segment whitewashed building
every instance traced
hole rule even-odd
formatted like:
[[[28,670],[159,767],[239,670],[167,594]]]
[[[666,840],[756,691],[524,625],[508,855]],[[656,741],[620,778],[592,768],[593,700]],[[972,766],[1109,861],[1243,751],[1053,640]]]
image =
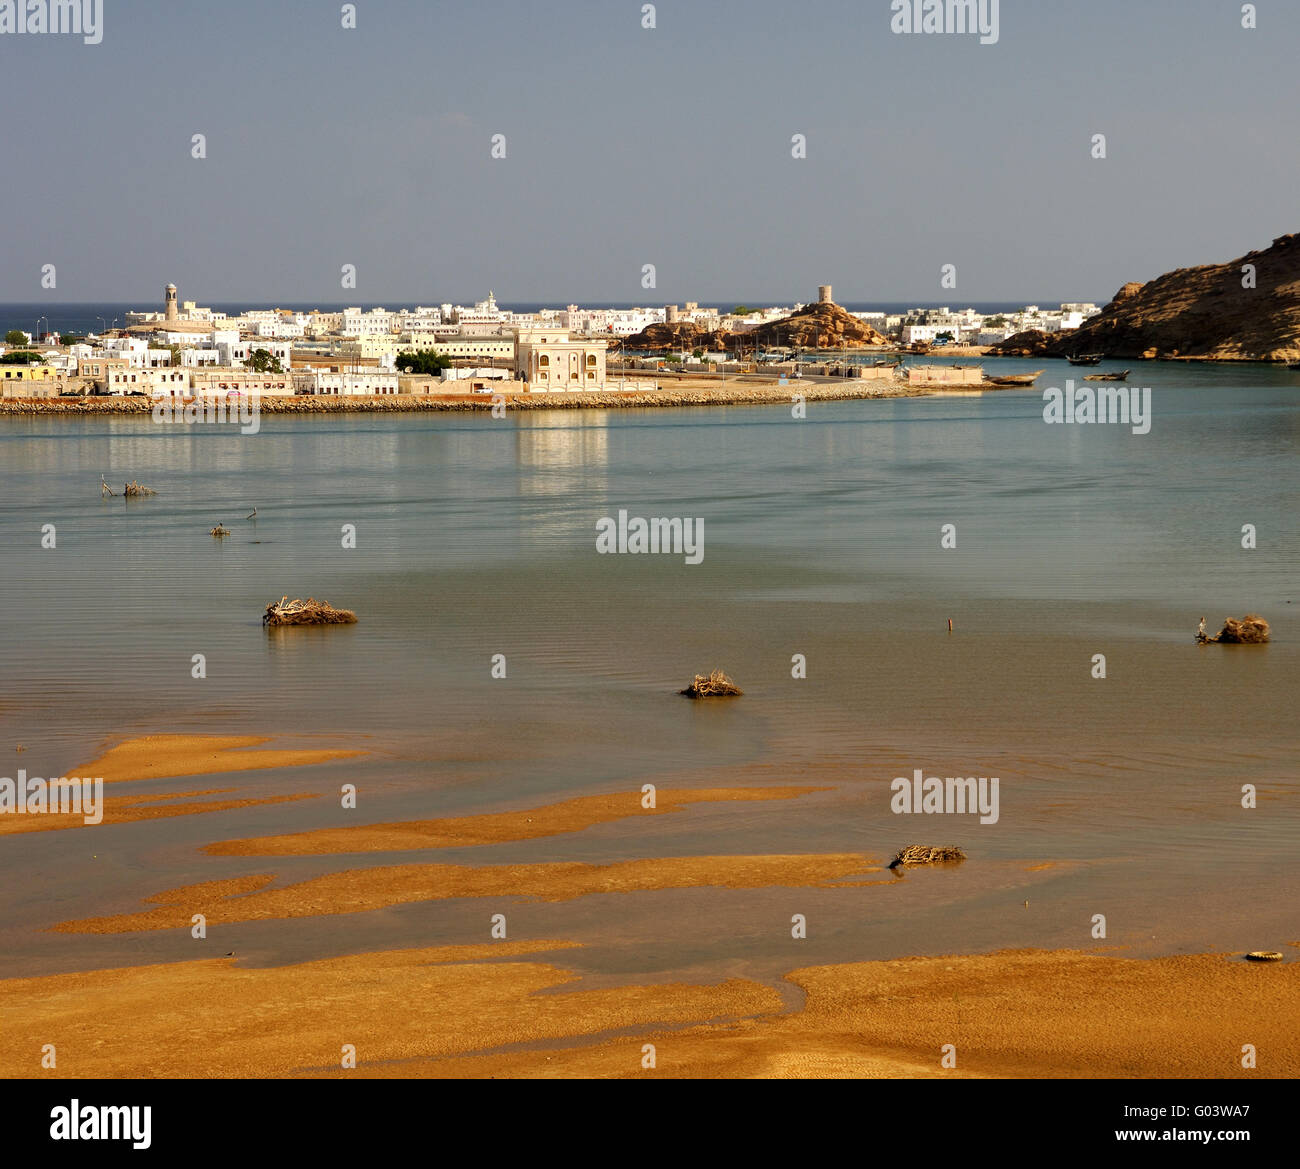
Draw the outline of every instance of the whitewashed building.
[[[298,392],[316,395],[346,396],[367,395],[396,395],[399,390],[399,378],[397,373],[384,371],[336,372],[317,370],[299,371],[293,375],[293,383]]]

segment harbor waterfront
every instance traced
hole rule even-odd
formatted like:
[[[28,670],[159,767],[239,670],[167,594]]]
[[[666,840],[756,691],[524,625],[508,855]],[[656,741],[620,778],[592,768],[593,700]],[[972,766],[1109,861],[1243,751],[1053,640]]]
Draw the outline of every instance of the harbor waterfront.
[[[13,414],[0,418],[0,537],[5,569],[0,745],[30,775],[103,777],[103,824],[77,827],[1,815],[0,967],[6,1015],[28,1046],[66,1020],[61,977],[119,1029],[100,1055],[63,1041],[69,1075],[190,1067],[147,1020],[224,988],[210,957],[242,972],[252,1016],[329,992],[335,978],[422,991],[485,1020],[483,1028],[402,1047],[394,1015],[357,1023],[385,1058],[367,1074],[547,1074],[538,1042],[561,1074],[641,1074],[622,1033],[666,1047],[665,1024],[697,1025],[676,1066],[711,1075],[754,1072],[717,1065],[708,1020],[739,1018],[775,1074],[869,1074],[933,1074],[876,1045],[855,1064],[798,1004],[890,978],[888,964],[944,954],[974,1004],[987,977],[1022,987],[1026,1011],[999,1036],[1019,1053],[973,1059],[969,1074],[1061,1074],[1035,1039],[1061,978],[1079,991],[1078,1074],[1153,1074],[1156,1054],[1115,1055],[1098,987],[1121,987],[1123,1017],[1200,992],[1291,1027],[1295,1015],[1226,972],[1230,954],[1296,945],[1297,730],[1300,406],[1294,374],[1276,367],[1142,363],[1133,382],[1151,387],[1150,428],[1047,425],[1041,391],[1070,377],[1065,361],[998,361],[1008,371],[1049,367],[1035,389],[855,400],[763,405],[448,413],[268,414],[255,435],[231,426],[158,426],[147,413]],[[707,522],[707,552],[700,560],[599,554],[598,523],[623,511]],[[997,777],[998,816],[898,816],[892,784],[916,775]],[[299,1047],[208,1048],[201,1074],[329,1074],[329,1042]],[[284,595],[325,598],[359,616],[339,629],[263,630],[262,608]],[[1267,647],[1197,646],[1196,620],[1259,611],[1273,624]],[[1220,1050],[1241,1020],[1227,1007],[1195,1025],[1189,1074],[1239,1075]],[[884,868],[897,850],[927,837],[963,848],[965,863],[899,874]],[[720,705],[677,696],[693,673],[723,665],[745,693]],[[941,959],[912,968],[933,1002],[951,1002]],[[150,498],[101,497],[101,480],[148,484]],[[6,1044],[0,1074],[22,1074],[27,1049]],[[1269,1074],[1296,1074],[1295,1054],[1275,1053]],[[506,1005],[534,1023],[489,1023]]]

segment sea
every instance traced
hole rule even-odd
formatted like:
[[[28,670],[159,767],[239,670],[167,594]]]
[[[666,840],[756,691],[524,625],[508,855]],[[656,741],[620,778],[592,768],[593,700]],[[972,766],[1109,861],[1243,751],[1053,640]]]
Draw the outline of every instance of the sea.
[[[1046,369],[1035,390],[822,403],[643,410],[264,416],[255,435],[235,425],[156,423],[147,416],[3,416],[0,429],[0,774],[71,775],[116,740],[164,732],[272,736],[280,743],[361,748],[367,755],[338,765],[130,784],[131,792],[311,793],[321,798],[135,823],[0,837],[0,971],[10,976],[192,958],[189,931],[91,935],[50,932],[62,920],[138,910],[144,898],[195,882],[269,871],[286,883],[340,868],[340,858],[209,858],[211,841],[336,825],[340,784],[358,785],[358,824],[536,807],[594,793],[694,787],[803,786],[820,789],[793,800],[711,804],[520,843],[343,858],[348,868],[426,860],[452,864],[606,863],[638,857],[858,853],[886,887],[675,889],[542,902],[522,887],[508,905],[513,938],[580,938],[564,959],[592,981],[779,976],[794,965],[1013,948],[1098,948],[1130,956],[1270,948],[1300,943],[1300,586],[1300,373],[1262,366],[1137,362],[1132,384],[1150,389],[1151,427],[1046,423],[1043,391],[1080,375],[1062,361],[986,360],[991,373]],[[263,965],[366,950],[485,940],[490,906],[473,899],[224,927],[222,947]],[[998,778],[998,817],[895,811],[893,780],[923,776]],[[601,553],[599,526],[620,513],[701,523],[703,556]],[[267,603],[285,596],[322,598],[359,614],[353,626],[267,631],[259,621]],[[1267,646],[1197,645],[1195,630],[1250,611],[1272,623]],[[966,863],[893,875],[880,866],[907,844],[959,845]],[[695,673],[724,668],[745,691],[738,699],[693,702],[677,694]],[[116,489],[134,479],[158,492],[150,498],[103,497],[100,476]],[[792,914],[805,914],[809,932],[792,953]]]

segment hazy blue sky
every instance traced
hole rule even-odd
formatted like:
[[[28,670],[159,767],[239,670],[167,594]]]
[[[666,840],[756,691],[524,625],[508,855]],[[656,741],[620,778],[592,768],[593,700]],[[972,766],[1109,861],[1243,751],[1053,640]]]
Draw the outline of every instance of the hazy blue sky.
[[[658,0],[656,29],[641,28],[642,0],[357,0],[357,29],[344,30],[335,0],[105,0],[102,45],[62,36],[0,36],[0,141],[5,155],[0,301],[157,301],[168,279],[197,301],[411,303],[482,297],[490,286],[504,302],[647,302],[810,299],[828,281],[841,301],[965,302],[1109,297],[1126,279],[1146,280],[1175,266],[1229,259],[1300,227],[1300,2],[1259,0],[1257,31],[1243,30],[1237,0],[1002,0],[997,45],[960,35],[893,35],[889,0]],[[940,265],[957,265],[957,291],[940,289]],[[339,287],[342,264],[358,266],[356,292]],[[57,289],[41,291],[40,267],[57,264]],[[1108,159],[1090,158],[1092,134],[1107,134]],[[490,158],[490,137],[507,135],[507,159]],[[191,158],[192,134],[207,135],[207,159]],[[657,289],[641,289],[642,264],[657,266]],[[807,135],[807,159],[790,157],[794,133]]]

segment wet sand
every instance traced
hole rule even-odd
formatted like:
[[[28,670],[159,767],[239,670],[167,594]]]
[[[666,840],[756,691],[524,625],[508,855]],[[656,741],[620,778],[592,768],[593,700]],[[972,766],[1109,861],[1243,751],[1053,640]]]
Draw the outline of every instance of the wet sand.
[[[584,797],[555,804],[518,811],[421,821],[406,821],[308,831],[301,833],[217,842],[204,849],[208,854],[226,856],[300,856],[457,847],[520,841],[577,831],[596,825],[635,816],[654,816],[676,812],[692,803],[781,800],[832,789],[824,787],[786,787],[782,788],[742,788],[657,791],[655,808],[643,808],[641,790]]]
[[[341,749],[256,749],[271,739],[266,736],[227,736],[160,734],[130,738],[114,745],[92,761],[72,769],[70,776],[87,779],[101,778],[105,785],[194,776],[307,766],[364,755],[365,751]],[[0,815],[0,836],[128,823],[233,810],[317,798],[313,793],[255,796],[242,795],[222,800],[204,800],[200,797],[230,795],[230,788],[103,797],[101,825],[88,825],[83,812]]]
[[[146,796],[104,797],[101,826],[234,810],[318,798],[309,793],[250,798],[198,801],[197,797],[227,794],[230,789],[185,792]],[[72,829],[95,826],[87,824],[83,813],[60,813],[0,815],[0,836],[31,832]]]
[[[116,744],[98,758],[75,769],[72,774],[82,777],[99,777],[108,783],[308,765],[364,755],[360,750],[290,748],[253,750],[271,739],[266,736],[227,736],[159,734],[132,738]]]
[[[744,961],[679,973],[594,973],[575,951],[599,938],[569,936],[559,940],[442,944],[415,949],[372,948],[359,954],[252,967],[237,955],[0,980],[1,1076],[675,1077],[1293,1077],[1300,1072],[1300,968],[1294,960],[1259,965],[1228,954],[1135,959],[1104,952],[1045,950],[799,965],[805,942],[789,938],[789,956],[761,973]],[[141,911],[63,921],[50,932],[102,937],[171,929],[197,955],[224,951],[230,943],[186,937],[196,912],[210,925],[330,917],[461,898],[498,898],[508,920],[521,899],[559,901],[661,890],[905,887],[865,853],[818,854],[651,856],[605,863],[411,864],[339,869],[290,881],[268,871],[199,882],[145,897]],[[661,785],[655,810],[642,809],[640,787],[516,810],[224,840],[194,851],[204,867],[247,856],[306,857],[514,843],[659,815],[688,826],[696,804],[798,808],[813,786],[679,788]],[[358,751],[264,749],[265,737],[151,736],[117,745],[83,771],[119,782],[328,762]],[[114,799],[110,822],[217,809],[226,788]],[[44,1044],[56,1045],[57,1069],[38,1067]],[[238,807],[290,799],[251,791]],[[1068,862],[1023,859],[1017,867],[1035,872]],[[759,766],[734,773],[775,780],[780,770]],[[1246,1043],[1258,1050],[1258,1070],[1240,1067]],[[357,1068],[341,1067],[343,1048],[356,1046]],[[956,1068],[940,1063],[948,1044],[956,1047]]]
[[[787,978],[807,996],[801,1008],[787,1011],[777,990],[741,977],[710,984],[677,982],[584,989],[573,973],[554,962],[572,942],[503,943],[374,953],[273,968],[244,968],[235,957],[0,982],[0,1010],[6,1020],[6,1042],[0,1050],[0,1075],[217,1077],[221,1076],[580,1077],[1294,1077],[1299,1071],[1300,965],[1262,966],[1219,955],[1136,960],[1069,951],[1021,951],[974,957],[936,957],[793,969]],[[39,1054],[44,1044],[56,1045],[57,1069],[42,1074]],[[1257,1049],[1257,1070],[1240,1066],[1245,1043]],[[356,1069],[341,1067],[345,1044],[356,1047]],[[955,1046],[956,1068],[941,1066],[944,1045]],[[654,1068],[644,1067],[646,1043],[654,1045]]]
[[[54,926],[58,932],[104,934],[189,927],[193,914],[204,914],[209,925],[363,912],[407,903],[471,897],[534,898],[544,901],[561,901],[584,896],[704,886],[731,889],[851,886],[892,883],[892,877],[867,881],[853,879],[883,872],[878,862],[857,854],[813,854],[809,855],[717,856],[639,859],[606,865],[575,863],[464,866],[425,864],[342,870],[289,886],[268,888],[277,876],[261,874],[182,887],[146,899],[157,907],[137,913],[69,921]]]

